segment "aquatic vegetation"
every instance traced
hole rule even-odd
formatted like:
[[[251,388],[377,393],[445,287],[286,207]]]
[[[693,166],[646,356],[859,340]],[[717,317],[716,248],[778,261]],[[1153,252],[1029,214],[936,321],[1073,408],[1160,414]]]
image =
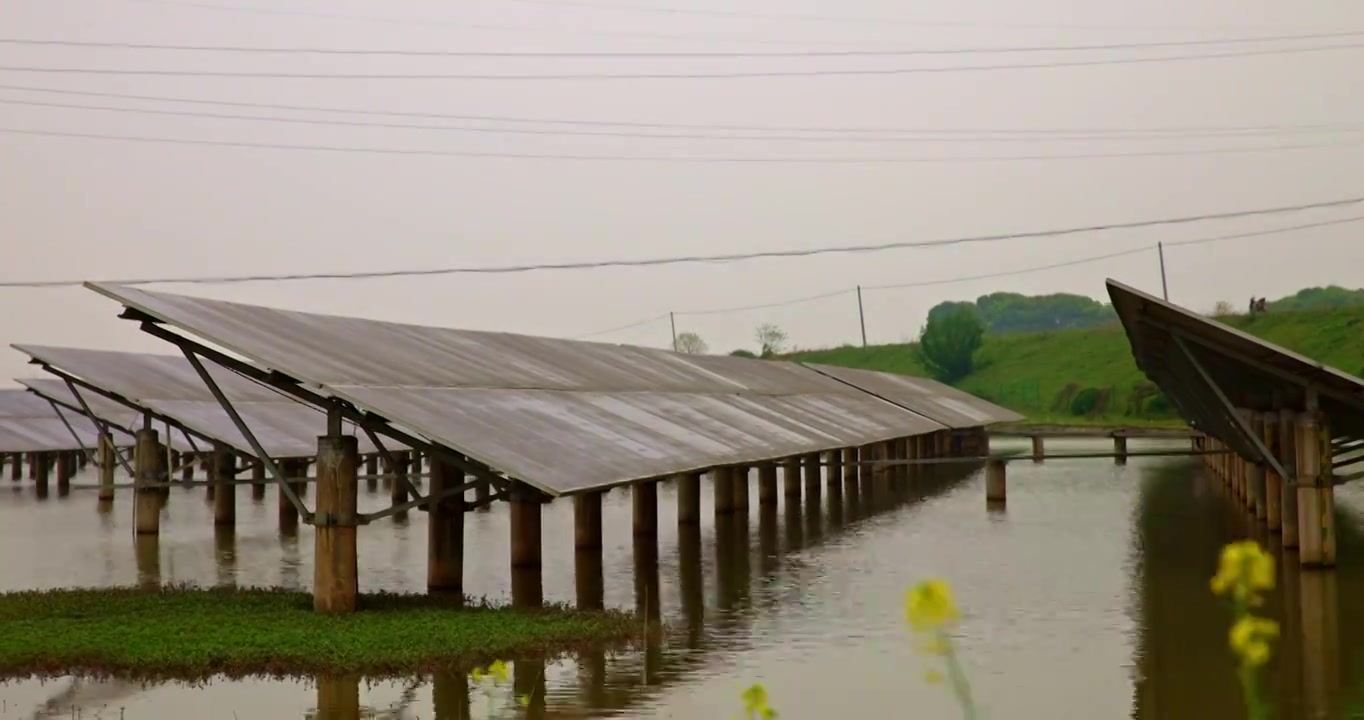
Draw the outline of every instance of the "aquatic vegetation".
[[[493,658],[524,655],[547,656],[605,643],[628,645],[638,636],[639,620],[631,614],[616,612],[582,612],[560,607],[531,611],[434,599],[425,595],[365,594],[360,598],[361,611],[344,617],[315,614],[309,593],[278,590],[168,588],[154,593],[132,589],[62,590],[0,594],[0,623],[8,630],[0,639],[0,677],[42,676],[68,673],[197,679],[219,674],[237,677],[250,674],[291,675],[362,672],[368,677],[388,677],[472,665]],[[507,669],[495,662],[487,671],[500,678]]]
[[[1232,602],[1234,622],[1229,633],[1229,645],[1238,660],[1238,675],[1249,717],[1253,720],[1262,720],[1271,716],[1270,707],[1261,694],[1258,671],[1269,659],[1272,653],[1271,644],[1278,636],[1279,628],[1275,621],[1253,615],[1250,610],[1263,604],[1262,592],[1273,589],[1275,582],[1274,558],[1253,541],[1243,541],[1225,546],[1221,554],[1218,571],[1210,583],[1213,593],[1220,596],[1229,596]]]

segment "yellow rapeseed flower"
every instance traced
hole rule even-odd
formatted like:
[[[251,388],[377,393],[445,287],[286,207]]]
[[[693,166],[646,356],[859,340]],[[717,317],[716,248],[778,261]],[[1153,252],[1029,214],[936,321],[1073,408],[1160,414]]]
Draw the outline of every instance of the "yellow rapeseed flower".
[[[488,671],[494,678],[496,682],[505,682],[510,678],[510,674],[507,664],[500,660],[496,660],[488,667]]]
[[[944,678],[940,672],[931,670],[925,673],[924,677],[925,681],[931,684],[939,684],[943,682]]]
[[[1230,592],[1236,600],[1258,605],[1260,591],[1272,589],[1275,584],[1275,567],[1273,557],[1267,553],[1253,540],[1229,544],[1223,549],[1217,573],[1211,581],[1211,590],[1218,595],[1224,595]]]
[[[742,692],[741,698],[744,703],[745,711],[749,718],[759,718],[763,720],[774,720],[778,714],[768,704],[768,697],[764,686],[760,684],[754,684]]]
[[[954,602],[950,586],[942,580],[927,580],[918,584],[906,594],[905,608],[907,621],[914,630],[921,632],[941,627],[959,618],[959,612]]]
[[[1278,637],[1279,628],[1276,622],[1268,619],[1247,615],[1238,620],[1231,629],[1229,635],[1230,645],[1233,651],[1240,657],[1243,664],[1250,667],[1257,667],[1264,664],[1270,657],[1270,642]]]
[[[470,673],[471,678],[476,682],[481,682],[484,676],[484,672],[482,668],[476,666]]]

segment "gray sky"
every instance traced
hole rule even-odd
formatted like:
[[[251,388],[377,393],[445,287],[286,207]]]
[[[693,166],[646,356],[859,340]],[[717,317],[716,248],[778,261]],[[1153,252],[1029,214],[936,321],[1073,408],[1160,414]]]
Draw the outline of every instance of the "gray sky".
[[[1361,132],[1103,141],[797,143],[773,139],[701,140],[530,135],[303,125],[0,104],[4,128],[259,143],[475,152],[703,157],[942,157],[1116,153],[1326,144],[1325,148],[1182,156],[881,164],[619,162],[417,156],[169,145],[0,133],[0,209],[4,234],[0,281],[398,269],[752,251],[991,234],[1297,204],[1364,194]],[[14,0],[0,5],[2,37],[175,44],[481,51],[746,51],[947,48],[1090,44],[1364,30],[1364,5],[1343,2],[1288,5],[1261,0],[920,3],[749,0],[701,5],[676,0],[587,0],[585,8],[543,0],[470,0],[455,6],[433,0]],[[906,75],[666,80],[378,80],[119,76],[0,71],[0,84],[101,92],[413,112],[638,122],[835,127],[1023,129],[1364,124],[1359,72],[1364,48],[1201,61]],[[856,296],[732,314],[688,315],[685,311],[766,303],[866,285],[916,282],[1012,270],[1149,245],[1364,214],[1360,207],[1271,217],[933,249],[657,268],[370,280],[162,286],[158,289],[306,310],[472,328],[574,337],[677,310],[678,329],[698,331],[716,352],[751,345],[755,325],[776,322],[802,347],[834,345],[858,340]],[[338,73],[605,73],[955,66],[1219,52],[1232,48],[874,58],[540,59],[278,55],[0,45],[0,66]],[[1197,309],[1329,283],[1360,286],[1362,223],[1166,250],[1172,299]],[[998,291],[1102,293],[1107,275],[1159,292],[1155,252],[1013,277],[864,294],[871,342],[909,339],[935,303]],[[15,342],[170,351],[116,316],[119,307],[83,289],[0,289],[0,339]],[[0,99],[413,124],[423,120],[130,101],[2,90]],[[595,339],[663,346],[670,341],[667,319]],[[751,12],[752,18],[622,10],[619,5]],[[0,352],[0,381],[37,372],[15,351]],[[1273,44],[1280,47],[1361,42],[1348,39]],[[513,127],[446,120],[427,124]],[[822,22],[788,19],[794,15],[832,16]]]

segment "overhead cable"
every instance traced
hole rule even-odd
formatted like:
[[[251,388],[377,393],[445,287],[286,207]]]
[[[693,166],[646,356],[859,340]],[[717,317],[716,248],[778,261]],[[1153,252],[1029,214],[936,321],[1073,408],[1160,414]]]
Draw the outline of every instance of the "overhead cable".
[[[1105,231],[1184,224],[1207,221],[1274,215],[1318,209],[1345,207],[1364,203],[1364,195],[1327,201],[1253,209],[1081,226],[1044,230],[970,236],[932,240],[919,240],[845,246],[835,246],[708,255],[694,255],[633,259],[620,259],[478,267],[456,267],[401,270],[190,277],[173,277],[102,280],[98,282],[128,285],[160,284],[165,283],[210,284],[267,281],[428,276],[458,274],[504,274],[546,270],[579,270],[615,267],[644,267],[694,263],[724,263],[757,259],[877,252],[896,249],[924,248],[1054,237]],[[88,280],[0,281],[0,288],[70,287],[81,285]],[[1282,229],[1218,237],[1223,239],[1283,231],[1296,228]],[[1304,227],[1350,222],[1354,219],[1318,222]]]
[[[787,58],[810,57],[879,57],[1051,52],[1103,51],[1179,47],[1214,46],[1364,37],[1364,31],[1340,31],[1289,35],[1268,35],[1245,37],[1055,45],[1014,45],[982,47],[767,51],[519,51],[423,50],[408,49],[244,46],[236,45],[206,45],[117,41],[86,41],[32,38],[0,37],[0,45],[6,45],[197,52],[268,54],[365,55],[471,58],[627,58],[638,59],[661,58]]]
[[[1364,139],[1332,142],[1184,149],[1002,155],[893,156],[881,154],[872,156],[814,156],[662,155],[519,152],[503,151],[417,149],[336,145],[319,145],[195,139],[85,132],[72,132],[0,127],[0,133],[20,135],[188,146],[299,151],[420,157],[448,157],[523,160],[545,160],[587,162],[625,162],[752,165],[773,164],[845,164],[878,165],[975,163],[1175,157],[1252,154],[1256,153],[1354,147],[1364,144]]]
[[[860,134],[836,135],[798,135],[713,133],[645,132],[634,130],[595,130],[510,127],[489,127],[474,125],[430,125],[426,124],[286,117],[150,108],[140,108],[0,98],[0,104],[119,113],[248,121],[281,124],[363,127],[440,132],[459,132],[481,134],[511,134],[515,135],[593,137],[700,141],[755,140],[764,142],[851,143],[981,143],[1100,142],[1141,140],[1162,141],[1196,138],[1248,138],[1266,134],[1293,134],[1316,135],[1364,132],[1364,124],[1338,128],[1317,128],[1267,133],[1243,132],[1193,132],[1185,134],[1162,133],[1142,135],[1036,135],[982,136],[954,135],[942,137],[918,136],[883,136]]]
[[[402,73],[337,73],[258,71],[229,71],[152,68],[63,67],[11,65],[0,66],[0,71],[46,74],[68,74],[110,76],[143,76],[331,80],[457,80],[480,81],[552,81],[730,79],[834,76],[890,76],[968,72],[1021,70],[1211,60],[1247,57],[1298,54],[1364,48],[1364,42],[1302,47],[1251,50],[1185,55],[1171,55],[1125,58],[1103,58],[1063,61],[946,66],[930,66],[887,68],[825,68],[790,70],[759,70],[667,73],[661,72],[619,73],[432,73],[424,74]]]
[[[300,105],[154,95],[89,91],[27,85],[0,84],[0,90],[9,90],[89,97],[309,112],[322,112],[358,115],[557,125],[645,128],[798,133],[895,134],[1016,134],[1028,136],[1052,134],[1218,134],[1291,132],[1313,130],[1348,130],[1364,126],[1364,122],[1344,123],[1289,124],[1213,126],[1162,126],[1115,128],[1004,128],[920,127],[916,128],[876,127],[763,125],[614,121],[495,115],[460,114],[431,112],[384,110],[311,105]]]

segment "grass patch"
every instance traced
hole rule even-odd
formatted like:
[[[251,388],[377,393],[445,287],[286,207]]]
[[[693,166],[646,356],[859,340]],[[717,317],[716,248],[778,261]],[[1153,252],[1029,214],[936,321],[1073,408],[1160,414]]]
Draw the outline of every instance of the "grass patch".
[[[987,335],[976,355],[976,369],[958,384],[960,389],[1025,414],[1031,424],[1106,426],[1177,427],[1182,424],[1172,409],[1154,410],[1148,399],[1135,408],[1140,386],[1155,390],[1136,366],[1125,334],[1118,323],[1095,328]],[[1351,374],[1364,375],[1364,308],[1353,307],[1320,311],[1270,312],[1252,318],[1241,314],[1217,319],[1221,322]],[[902,343],[867,347],[848,346],[792,353],[786,359],[927,377],[914,345]],[[1074,397],[1085,392],[1103,399],[1089,412],[1076,415]]]
[[[614,611],[586,613],[559,607],[530,611],[483,605],[460,607],[453,601],[421,595],[367,594],[360,597],[361,611],[347,616],[325,616],[313,612],[311,594],[273,589],[217,589],[169,588],[156,592],[122,588],[33,591],[0,594],[0,678],[73,674],[143,678],[201,679],[217,675],[236,677],[248,675],[300,676],[321,673],[361,673],[374,678],[470,666],[520,656],[545,657],[601,644],[623,644],[639,635],[641,624],[633,615]]]

